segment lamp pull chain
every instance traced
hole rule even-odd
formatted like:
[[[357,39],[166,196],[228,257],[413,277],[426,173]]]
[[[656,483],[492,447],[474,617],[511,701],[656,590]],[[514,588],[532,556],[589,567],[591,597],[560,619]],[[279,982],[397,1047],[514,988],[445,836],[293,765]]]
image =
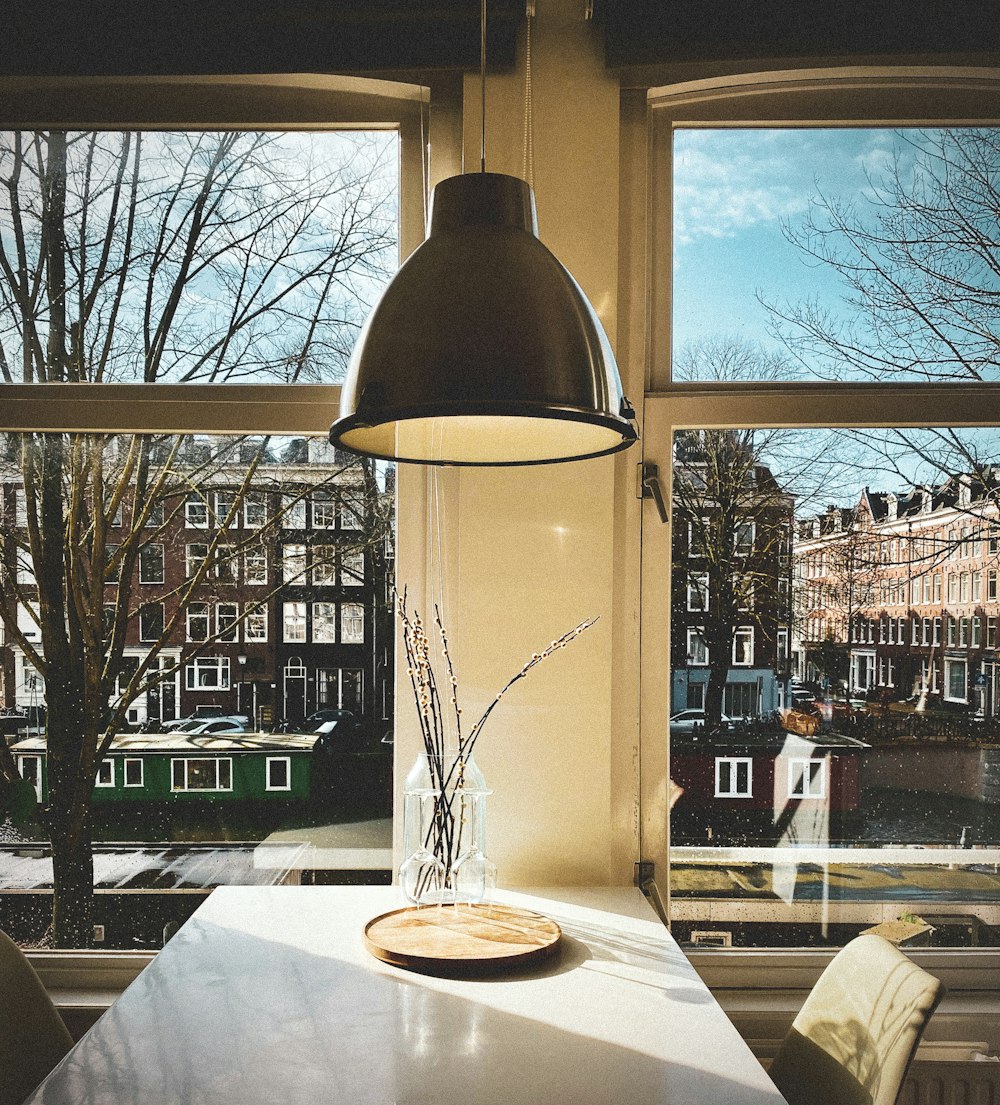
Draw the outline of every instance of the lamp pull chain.
[[[524,98],[524,123],[522,177],[533,187],[534,154],[533,135],[532,61],[532,27],[534,19],[533,5],[527,14],[526,25],[525,73]]]
[[[486,36],[487,0],[481,0],[481,26],[480,59],[481,95],[481,172],[485,174],[486,168]]]

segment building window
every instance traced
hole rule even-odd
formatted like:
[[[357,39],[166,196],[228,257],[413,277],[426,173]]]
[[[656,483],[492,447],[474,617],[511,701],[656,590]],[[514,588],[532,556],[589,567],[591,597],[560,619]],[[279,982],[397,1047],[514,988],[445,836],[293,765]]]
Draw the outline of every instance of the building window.
[[[972,573],[972,602],[980,602],[982,598],[982,572],[978,571]]]
[[[283,641],[300,643],[306,641],[306,604],[302,602],[284,602],[283,607]]]
[[[981,647],[981,618],[978,616],[974,616],[971,621],[971,647],[976,648]]]
[[[360,714],[363,710],[363,673],[361,669],[351,668],[338,668],[330,669],[320,668],[317,672],[317,706],[323,708],[339,708],[353,711]]]
[[[756,533],[756,524],[752,522],[744,522],[737,525],[734,540],[734,550],[737,556],[750,556],[753,551]]]
[[[709,664],[709,655],[703,627],[687,627],[687,663],[693,666],[702,666]]]
[[[337,581],[336,564],[336,546],[331,544],[313,546],[311,550],[312,560],[312,585],[317,586],[335,586]]]
[[[214,524],[216,528],[227,529],[238,526],[238,513],[234,513],[236,502],[236,494],[231,491],[217,491],[214,495],[214,503],[215,511]]]
[[[115,785],[115,778],[114,761],[109,758],[105,758],[99,763],[95,785],[100,788],[113,788]]]
[[[956,573],[948,573],[947,580],[947,587],[948,603],[954,603],[958,601],[958,577]]]
[[[139,608],[139,634],[141,642],[158,642],[162,636],[164,629],[164,603],[148,603]]]
[[[216,629],[217,639],[222,642],[231,643],[238,641],[238,626],[239,612],[238,605],[234,603],[219,603],[216,607]]]
[[[185,502],[185,523],[188,528],[201,529],[207,529],[209,525],[209,514],[207,502],[200,496],[190,496]]]
[[[357,603],[344,603],[341,607],[341,642],[347,644],[359,644],[364,642],[364,606]]]
[[[164,546],[160,544],[151,544],[141,547],[139,555],[139,583],[144,584],[162,584],[164,580]]]
[[[960,702],[968,702],[967,662],[963,659],[946,658],[944,663],[945,667],[945,679],[946,691],[945,696],[948,700]]]
[[[700,573],[688,577],[687,590],[687,611],[707,611],[709,607],[708,586],[708,574]]]
[[[807,759],[789,758],[788,763],[788,799],[826,799],[826,759]]]
[[[312,525],[314,529],[335,529],[338,521],[338,515],[336,494],[330,490],[318,490],[313,493],[311,501],[312,509]]]
[[[291,757],[266,757],[266,791],[291,791]]]
[[[244,557],[244,584],[253,586],[266,585],[268,581],[268,568],[266,552],[245,552]]]
[[[249,492],[243,498],[244,527],[250,529],[260,529],[268,522],[267,511],[267,499],[265,493]]]
[[[246,614],[244,625],[244,641],[249,642],[266,642],[268,638],[268,615],[266,607],[261,607]]]
[[[967,603],[970,599],[970,573],[964,571],[960,576],[960,602]]]
[[[144,786],[144,762],[141,758],[135,757],[125,757],[123,761],[123,785],[127,788],[140,788]]]
[[[226,756],[217,758],[175,758],[171,760],[172,792],[194,791],[232,791],[232,760]]]
[[[752,798],[752,758],[715,757],[715,798]]]
[[[312,604],[312,639],[314,643],[336,643],[337,611],[336,604],[327,602],[317,602]]]
[[[208,557],[209,545],[201,543],[196,544],[189,544],[185,546],[185,564],[186,576],[188,580],[195,578],[201,570],[204,563]]]
[[[734,634],[732,650],[732,662],[734,666],[743,666],[752,667],[754,662],[754,628],[745,626],[737,628]]]
[[[789,655],[788,649],[789,633],[788,629],[778,629],[776,637],[776,665],[779,670],[784,669],[788,663]]]
[[[340,497],[340,524],[342,529],[359,530],[363,528],[364,519],[363,502],[359,493],[343,491]]]
[[[187,690],[229,690],[230,682],[229,657],[206,656],[196,657],[185,667],[185,685]]]
[[[306,570],[306,546],[302,544],[289,544],[282,547],[282,578],[284,583],[304,583]]]
[[[364,582],[364,554],[362,549],[348,549],[341,550],[340,565],[340,584],[345,587],[362,586]]]
[[[281,525],[287,529],[306,529],[306,506],[304,497],[284,495],[282,499],[282,512]]]
[[[996,601],[998,596],[997,583],[997,569],[991,569],[987,571],[987,592],[986,597],[987,601]]]
[[[186,637],[188,641],[195,642],[206,641],[209,635],[209,604],[204,602],[189,603],[186,612]]]

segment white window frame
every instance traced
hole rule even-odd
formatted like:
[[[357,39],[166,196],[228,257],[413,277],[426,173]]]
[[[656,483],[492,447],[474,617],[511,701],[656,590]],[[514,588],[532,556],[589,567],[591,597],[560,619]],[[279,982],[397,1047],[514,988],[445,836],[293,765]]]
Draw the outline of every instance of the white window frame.
[[[337,491],[332,488],[321,488],[315,490],[310,498],[311,521],[311,528],[315,530],[334,530],[339,528],[340,516],[340,503]]]
[[[114,789],[116,782],[115,760],[110,757],[104,757],[98,765],[95,780],[95,788],[110,789]]]
[[[701,613],[708,612],[710,603],[709,590],[709,578],[707,573],[692,573],[687,576],[687,611],[692,612],[697,612]]]
[[[365,606],[361,603],[345,602],[340,604],[339,617],[339,632],[341,644],[364,644],[365,638]],[[360,622],[360,634],[355,634],[352,629],[353,622]]]
[[[134,756],[132,757],[124,757],[122,770],[123,788],[140,788],[144,787],[144,759],[141,757]],[[139,772],[139,777],[138,782],[129,782],[129,767],[138,764]]]
[[[185,501],[184,512],[185,527],[189,529],[208,530],[210,526],[210,508],[205,496],[198,494],[190,494]]]
[[[749,799],[753,797],[753,757],[715,757],[714,766],[714,775],[715,781],[714,798],[737,799]],[[729,769],[730,783],[729,789],[723,790],[721,786],[722,765],[728,765]],[[746,765],[746,789],[739,789],[739,770],[742,765]]]
[[[140,551],[138,559],[139,563],[139,584],[163,584],[165,579],[165,549],[163,543],[150,543],[143,546]],[[159,549],[159,569],[158,578],[148,578],[144,572],[144,562],[143,553],[155,549]]]
[[[207,691],[226,690],[230,689],[230,662],[228,656],[196,656],[185,665],[185,689],[191,691]],[[214,671],[216,676],[215,682],[209,683],[200,683],[198,677],[201,672],[209,673]]]
[[[267,493],[254,491],[246,494],[243,501],[243,528],[248,529],[260,529],[265,525],[268,519],[268,504]]]
[[[266,550],[251,551],[244,552],[243,569],[243,582],[245,586],[266,586],[269,580],[268,575],[268,555]]]
[[[787,799],[813,799],[826,800],[827,767],[829,761],[825,758],[802,758],[795,757],[787,759]],[[820,769],[816,772],[814,777],[814,768]]]
[[[232,792],[233,788],[232,757],[198,756],[189,757],[170,757],[171,793],[213,793]],[[206,762],[214,764],[215,780],[215,787],[190,787],[189,764]],[[228,785],[220,785],[223,764],[228,765]],[[178,764],[183,765],[183,785],[178,786],[176,768]]]
[[[333,602],[320,602],[312,602],[312,615],[311,638],[313,643],[333,644],[337,642],[337,635],[339,616],[338,604]]]
[[[238,643],[240,639],[240,616],[238,603],[232,602],[221,602],[216,604],[215,611],[215,623],[217,640],[222,643]],[[227,630],[223,631],[223,608],[232,609],[232,620]]]
[[[185,637],[187,642],[202,642],[208,639],[211,634],[211,604],[203,601],[189,603],[185,611]],[[194,626],[204,621],[204,633],[200,636],[195,634]]]
[[[734,631],[732,646],[731,660],[733,667],[753,668],[755,655],[755,634],[753,626],[739,626]],[[746,659],[738,661],[738,643],[741,639],[749,641],[746,650]]]
[[[292,788],[292,762],[290,756],[267,756],[265,764],[265,790],[269,792],[290,792]],[[271,785],[271,765],[278,763],[284,764],[286,785]]]
[[[244,643],[266,643],[268,639],[268,609],[266,605],[262,605],[257,609],[252,609],[246,613],[243,625]]]
[[[685,662],[687,667],[707,667],[710,663],[710,651],[705,640],[705,631],[703,626],[688,626],[686,630],[686,655],[689,659]],[[695,652],[695,642],[700,642],[700,647]],[[702,660],[696,658],[698,654],[703,656]]]
[[[649,145],[635,179],[648,189],[644,210],[654,214],[645,228],[631,233],[634,261],[623,277],[651,287],[647,336],[647,392],[643,417],[644,461],[658,465],[661,488],[672,484],[671,442],[674,430],[721,426],[751,429],[762,426],[884,428],[893,409],[903,425],[977,426],[984,423],[984,404],[1000,402],[1000,384],[943,386],[930,384],[738,383],[673,382],[670,377],[672,246],[672,133],[674,126],[856,126],[949,125],[1000,120],[1000,77],[994,73],[983,83],[981,70],[920,71],[873,67],[865,70],[818,69],[712,77],[651,91],[647,96]],[[641,689],[641,763],[649,765],[648,779],[641,780],[640,817],[645,853],[655,863],[657,883],[670,908],[669,856],[663,835],[662,804],[653,782],[667,749],[671,686],[662,673],[670,670],[671,583],[656,580],[657,568],[672,561],[669,534],[657,532],[649,502],[642,504],[642,644],[639,656]]]
[[[312,545],[310,552],[311,560],[311,586],[336,586],[338,581],[337,548],[333,543]]]
[[[307,564],[307,545],[300,543],[286,543],[281,546],[281,567],[282,583],[303,586],[306,582]]]
[[[287,643],[305,643],[307,639],[307,602],[303,601],[287,601],[282,604],[282,640]]]
[[[165,626],[165,604],[162,602],[146,602],[139,607],[138,614],[138,623],[139,641],[142,643],[153,643],[159,641],[163,634],[163,629]],[[144,623],[143,615],[146,610],[159,607],[160,613],[160,632],[152,635],[146,633]]]

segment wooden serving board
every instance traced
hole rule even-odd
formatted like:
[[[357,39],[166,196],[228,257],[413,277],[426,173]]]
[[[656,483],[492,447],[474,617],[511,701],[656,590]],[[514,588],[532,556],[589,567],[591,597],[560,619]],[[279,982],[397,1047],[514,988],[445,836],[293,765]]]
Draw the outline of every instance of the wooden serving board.
[[[429,973],[476,975],[518,969],[554,954],[561,936],[559,925],[542,915],[526,910],[499,904],[456,904],[451,905],[411,907],[382,914],[367,923],[364,933],[367,948],[377,958],[397,966]]]

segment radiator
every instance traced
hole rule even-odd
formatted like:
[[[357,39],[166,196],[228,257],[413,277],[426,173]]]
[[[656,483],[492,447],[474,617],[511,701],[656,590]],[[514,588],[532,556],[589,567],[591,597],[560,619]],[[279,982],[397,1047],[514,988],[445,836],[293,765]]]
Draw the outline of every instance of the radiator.
[[[931,1061],[916,1059],[911,1066],[897,1105],[1000,1105],[1000,1063],[979,1061]]]

